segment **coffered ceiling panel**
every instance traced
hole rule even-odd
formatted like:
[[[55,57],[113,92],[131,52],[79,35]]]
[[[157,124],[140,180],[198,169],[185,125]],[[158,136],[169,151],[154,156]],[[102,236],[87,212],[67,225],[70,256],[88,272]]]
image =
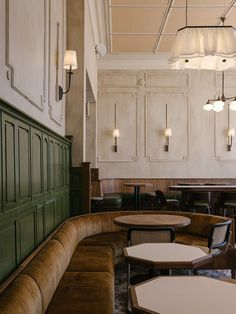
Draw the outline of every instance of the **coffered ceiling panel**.
[[[116,36],[112,36],[112,50],[118,52],[134,52],[132,51],[139,52],[149,52],[153,51],[153,48],[155,44],[156,39],[156,35],[114,35]]]
[[[178,29],[186,26],[186,0],[108,0],[107,4],[109,8],[108,12],[110,45],[110,52],[115,53],[130,52],[134,53],[147,52],[151,53],[166,52],[170,52],[172,44]],[[225,25],[231,25],[236,27],[236,0],[188,0],[188,4],[187,13],[188,21],[187,25],[206,26],[210,26],[219,25],[220,21],[220,17],[225,16],[226,20]]]
[[[141,7],[137,8],[130,8],[132,7],[124,8],[117,7],[112,9],[112,32],[117,33],[157,33],[159,30],[163,15],[165,11],[165,7],[155,8],[145,8]]]

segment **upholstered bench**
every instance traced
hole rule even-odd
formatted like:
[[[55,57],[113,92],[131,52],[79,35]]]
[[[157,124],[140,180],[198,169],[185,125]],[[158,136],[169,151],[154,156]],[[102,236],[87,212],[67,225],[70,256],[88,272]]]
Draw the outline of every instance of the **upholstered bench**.
[[[114,314],[114,264],[123,260],[123,247],[127,245],[127,238],[125,230],[113,224],[113,219],[118,216],[132,214],[141,214],[149,212],[123,212],[110,212],[87,215],[71,218],[64,222],[21,266],[8,285],[3,284],[0,288],[0,314],[39,314],[43,313],[58,314],[62,313],[101,314]],[[201,214],[179,213],[191,218],[191,225],[177,230],[177,241],[182,243],[197,244],[206,242],[208,232],[213,223],[227,220],[227,218]],[[231,249],[222,258],[218,256],[207,268],[225,268],[236,269],[235,249]],[[176,212],[168,212],[168,214],[176,214]]]

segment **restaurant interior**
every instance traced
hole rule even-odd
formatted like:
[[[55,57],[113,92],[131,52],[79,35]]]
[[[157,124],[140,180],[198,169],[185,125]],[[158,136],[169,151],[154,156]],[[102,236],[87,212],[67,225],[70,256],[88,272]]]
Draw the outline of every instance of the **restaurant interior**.
[[[236,115],[236,0],[2,0],[0,4],[0,124],[0,314],[78,314],[125,314],[129,313],[154,314],[235,314],[236,274],[235,222],[236,210],[236,144],[235,139]]]

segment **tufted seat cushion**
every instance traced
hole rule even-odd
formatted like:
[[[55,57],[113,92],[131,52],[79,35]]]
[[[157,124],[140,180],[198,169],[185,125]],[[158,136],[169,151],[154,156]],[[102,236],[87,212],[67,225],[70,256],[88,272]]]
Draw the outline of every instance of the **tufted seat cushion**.
[[[104,246],[79,246],[75,251],[72,257],[68,267],[66,271],[75,272],[90,272],[88,271],[95,272],[108,272],[114,274],[113,256],[113,252],[112,248]]]
[[[70,313],[93,314],[109,314],[114,313],[114,303],[111,301],[114,300],[114,290],[113,275],[108,272],[65,272],[61,280],[46,312],[48,314]]]

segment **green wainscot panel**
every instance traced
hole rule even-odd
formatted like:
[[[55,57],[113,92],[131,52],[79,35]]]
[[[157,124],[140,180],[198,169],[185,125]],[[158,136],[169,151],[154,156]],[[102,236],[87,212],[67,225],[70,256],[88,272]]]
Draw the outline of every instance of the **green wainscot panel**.
[[[1,225],[0,228],[0,266],[1,264],[0,271],[0,281],[2,281],[8,274],[14,270],[17,265],[17,258],[16,256],[17,252],[16,247],[17,249],[16,242],[16,222],[10,222],[9,225]]]
[[[47,195],[49,192],[50,188],[49,171],[50,173],[49,164],[49,156],[50,158],[49,151],[49,139],[48,135],[44,134],[43,135],[43,187],[44,195]]]
[[[18,121],[17,122],[17,136],[16,140],[17,140],[18,155],[16,155],[17,159],[16,161],[18,164],[18,172],[19,184],[17,184],[19,188],[19,200],[21,203],[24,202],[29,201],[31,197],[31,189],[30,184],[31,186],[30,175],[30,135],[29,126],[25,124]]]
[[[44,204],[41,204],[36,206],[36,240],[37,244],[39,244],[43,241],[44,237]]]
[[[36,197],[41,197],[43,193],[43,143],[42,132],[36,129],[32,128],[31,131],[31,142],[32,172],[32,195],[33,199],[38,198]]]
[[[45,236],[49,235],[50,232],[54,229],[55,225],[55,200],[50,200],[45,203],[44,220]]]
[[[20,251],[20,260],[23,260],[26,256],[30,254],[35,247],[36,243],[35,238],[35,229],[36,231],[35,222],[35,212],[30,209],[32,208],[28,209],[27,210],[27,211],[21,214],[19,218],[19,231]]]
[[[16,130],[15,119],[14,119],[6,114],[2,114],[2,145],[3,167],[3,204],[4,212],[16,206],[17,196],[17,166],[16,162],[17,158],[16,153],[17,155],[16,140]]]
[[[63,198],[61,195],[59,198],[58,196],[56,200],[55,201],[55,226],[59,225],[61,221],[65,220],[64,219],[62,203],[63,205]]]

